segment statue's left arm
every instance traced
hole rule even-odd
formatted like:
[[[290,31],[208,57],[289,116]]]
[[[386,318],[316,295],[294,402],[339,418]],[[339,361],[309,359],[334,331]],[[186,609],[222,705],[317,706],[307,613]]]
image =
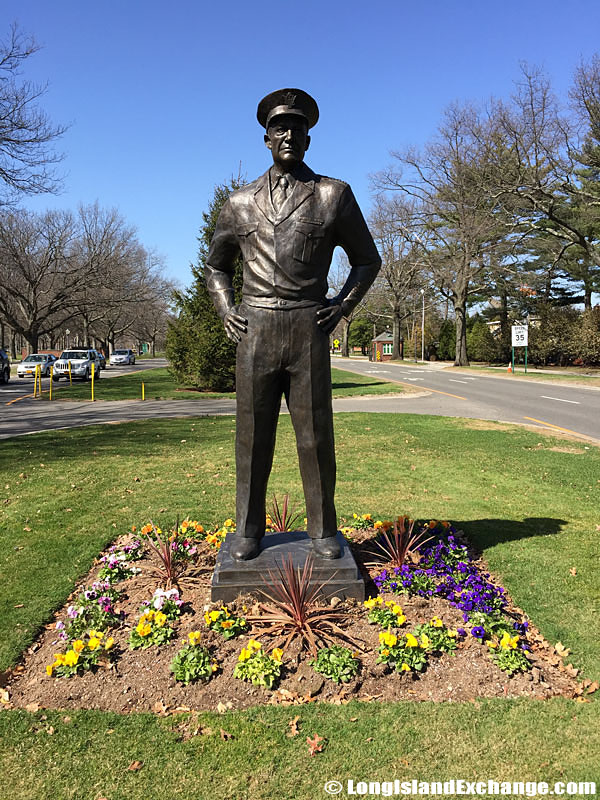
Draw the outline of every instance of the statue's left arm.
[[[336,219],[336,243],[343,248],[347,255],[351,266],[351,270],[345,283],[338,295],[330,300],[328,307],[317,312],[318,323],[326,333],[331,333],[343,316],[349,316],[365,295],[375,279],[381,266],[381,259],[361,211],[350,187],[346,186],[341,196]]]

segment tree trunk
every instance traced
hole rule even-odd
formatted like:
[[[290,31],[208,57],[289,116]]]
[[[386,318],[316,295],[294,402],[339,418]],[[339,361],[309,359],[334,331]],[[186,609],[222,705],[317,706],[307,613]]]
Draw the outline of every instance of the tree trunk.
[[[156,336],[152,336],[151,341],[151,353],[153,358],[155,358],[156,352]]]
[[[348,343],[350,326],[351,322],[347,318],[342,318],[342,332],[341,353],[342,357],[347,358],[349,357],[349,347]]]
[[[38,353],[38,342],[39,338],[37,330],[30,330],[26,338],[30,349],[30,353]]]
[[[456,346],[454,366],[469,366],[469,361],[467,351],[467,346],[466,307],[466,300],[456,300],[454,305],[456,322]]]
[[[400,339],[401,319],[398,311],[394,309],[392,319],[392,334],[393,338],[392,349],[392,360],[399,360],[403,357],[400,351]]]

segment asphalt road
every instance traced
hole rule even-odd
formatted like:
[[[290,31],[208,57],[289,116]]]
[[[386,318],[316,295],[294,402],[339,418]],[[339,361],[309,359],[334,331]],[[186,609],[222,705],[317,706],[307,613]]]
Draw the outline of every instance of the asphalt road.
[[[575,386],[557,382],[524,380],[514,375],[474,375],[434,366],[369,362],[365,360],[352,360],[333,357],[332,366],[369,376],[405,383],[429,394],[425,397],[403,399],[401,409],[406,412],[468,417],[534,425],[561,430],[600,440],[600,389]],[[384,404],[372,397],[372,411],[389,411],[400,410],[392,398],[387,398]]]
[[[431,366],[413,366],[406,364],[374,363],[358,359],[349,360],[333,357],[332,364],[336,367],[372,377],[398,381],[414,387],[415,394],[341,398],[334,400],[334,412],[364,411],[386,413],[416,413],[473,418],[525,424],[566,432],[600,441],[600,390],[553,383],[524,381],[515,376],[474,376]],[[0,422],[0,439],[35,432],[95,424],[115,423],[152,418],[192,417],[235,413],[235,401],[231,399],[210,399],[197,396],[174,401],[134,400],[130,401],[80,402],[60,401],[60,395],[50,404],[28,397],[17,400],[18,394],[26,394],[31,385],[21,386],[11,399],[13,383],[0,387],[0,403],[4,401]],[[148,369],[167,364],[163,359],[141,361],[134,366],[120,370],[113,368],[103,373],[102,380],[130,371]]]
[[[16,369],[13,364],[11,379],[7,385],[0,383],[0,405],[32,394],[34,383],[33,377],[21,379],[16,377]],[[137,360],[135,365],[125,365],[120,367],[108,365],[101,373],[101,380],[126,374],[154,368],[167,366],[167,361],[163,358]],[[62,380],[53,384],[53,394],[59,390],[67,387],[68,381]],[[42,391],[48,391],[50,378],[42,377]]]

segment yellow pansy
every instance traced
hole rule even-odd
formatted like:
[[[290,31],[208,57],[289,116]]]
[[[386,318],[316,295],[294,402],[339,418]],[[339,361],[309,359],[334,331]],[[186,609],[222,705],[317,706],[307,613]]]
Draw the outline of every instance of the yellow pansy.
[[[250,639],[248,643],[248,647],[249,651],[260,650],[262,647],[261,643],[253,639]]]
[[[367,598],[369,599],[365,600],[363,604],[365,608],[370,609],[374,608],[377,603],[376,599],[374,598]]]
[[[447,633],[450,638],[456,638],[458,634],[456,630],[448,630]]]
[[[500,642],[500,646],[504,649],[516,649],[518,641],[518,634],[511,638],[509,633],[505,631]]]
[[[422,633],[421,638],[421,648],[425,648],[429,647],[430,644],[430,640],[426,633]]]
[[[218,668],[218,664],[215,662],[214,661],[211,665],[211,668],[212,672],[216,672]]]
[[[399,626],[403,625],[406,621],[406,616],[402,614],[398,614],[396,618],[396,624]]]
[[[407,663],[403,663],[401,666],[401,671],[410,671],[410,667]]]
[[[104,645],[104,650],[109,650],[113,648],[114,644],[114,639],[113,637],[109,637],[106,641]]]
[[[379,637],[380,643],[388,647],[393,647],[398,641],[396,636],[388,631],[380,632]]]
[[[140,637],[144,637],[150,635],[152,628],[150,624],[143,623],[140,621],[136,628],[136,631]]]
[[[201,632],[199,631],[193,631],[188,634],[188,638],[189,644],[194,646],[198,644],[200,640],[201,636]]]
[[[238,658],[239,661],[244,661],[249,659],[253,652],[246,648],[243,648],[240,653],[239,657]]]
[[[54,665],[47,665],[45,669],[48,676],[52,676],[53,673]]]
[[[224,629],[230,629],[235,623],[236,622],[232,619],[226,619],[221,622],[221,627]]]
[[[72,644],[72,649],[77,653],[81,653],[85,646],[85,644],[82,640],[78,639],[79,640],[75,640]]]
[[[234,526],[235,523],[234,523],[233,519],[229,518],[225,520],[224,525],[226,527],[230,527]]]
[[[283,650],[280,648],[276,648],[272,651],[271,655],[274,660],[280,662],[282,659],[283,654]]]
[[[386,601],[385,605],[388,609],[389,608],[395,605],[395,602],[391,600],[390,601]]]
[[[64,655],[62,654],[54,654],[54,662],[53,667],[60,666],[64,665]]]
[[[406,633],[406,643],[408,647],[418,647],[419,645],[418,641],[415,636],[410,633]]]
[[[88,642],[88,646],[90,650],[94,651],[95,650],[100,646],[100,641],[101,640],[96,637],[91,637]]]
[[[76,665],[79,659],[79,654],[73,650],[69,650],[64,657],[64,664],[67,666],[72,666]]]
[[[403,612],[402,613],[402,609],[399,605],[395,604],[392,607],[392,612],[397,615],[401,615]]]
[[[88,636],[90,637],[94,637],[100,639],[102,639],[105,633],[94,630],[90,630]]]
[[[362,514],[362,519],[366,521],[370,521],[372,519],[372,515],[370,514],[364,514],[363,516]]]
[[[380,529],[383,527],[383,523],[381,520],[377,520],[376,522],[375,520],[374,527],[376,529]]]
[[[385,648],[381,651],[381,654],[384,656],[388,656],[390,652],[389,649]]]
[[[158,627],[162,627],[166,624],[167,618],[165,614],[161,612],[157,612],[154,619],[155,623]]]
[[[489,648],[496,649],[498,646],[498,642],[496,641],[490,641],[487,643]]]
[[[430,623],[432,627],[434,627],[438,628],[443,627],[443,623],[441,619],[437,616],[432,619]]]

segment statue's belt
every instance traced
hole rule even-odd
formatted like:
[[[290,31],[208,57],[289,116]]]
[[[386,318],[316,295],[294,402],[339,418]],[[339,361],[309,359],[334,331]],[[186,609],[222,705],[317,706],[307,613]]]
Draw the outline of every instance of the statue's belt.
[[[275,297],[248,296],[244,295],[242,299],[242,304],[252,307],[272,309],[288,309],[292,310],[298,308],[323,307],[327,305],[327,300],[301,299],[291,299]]]

